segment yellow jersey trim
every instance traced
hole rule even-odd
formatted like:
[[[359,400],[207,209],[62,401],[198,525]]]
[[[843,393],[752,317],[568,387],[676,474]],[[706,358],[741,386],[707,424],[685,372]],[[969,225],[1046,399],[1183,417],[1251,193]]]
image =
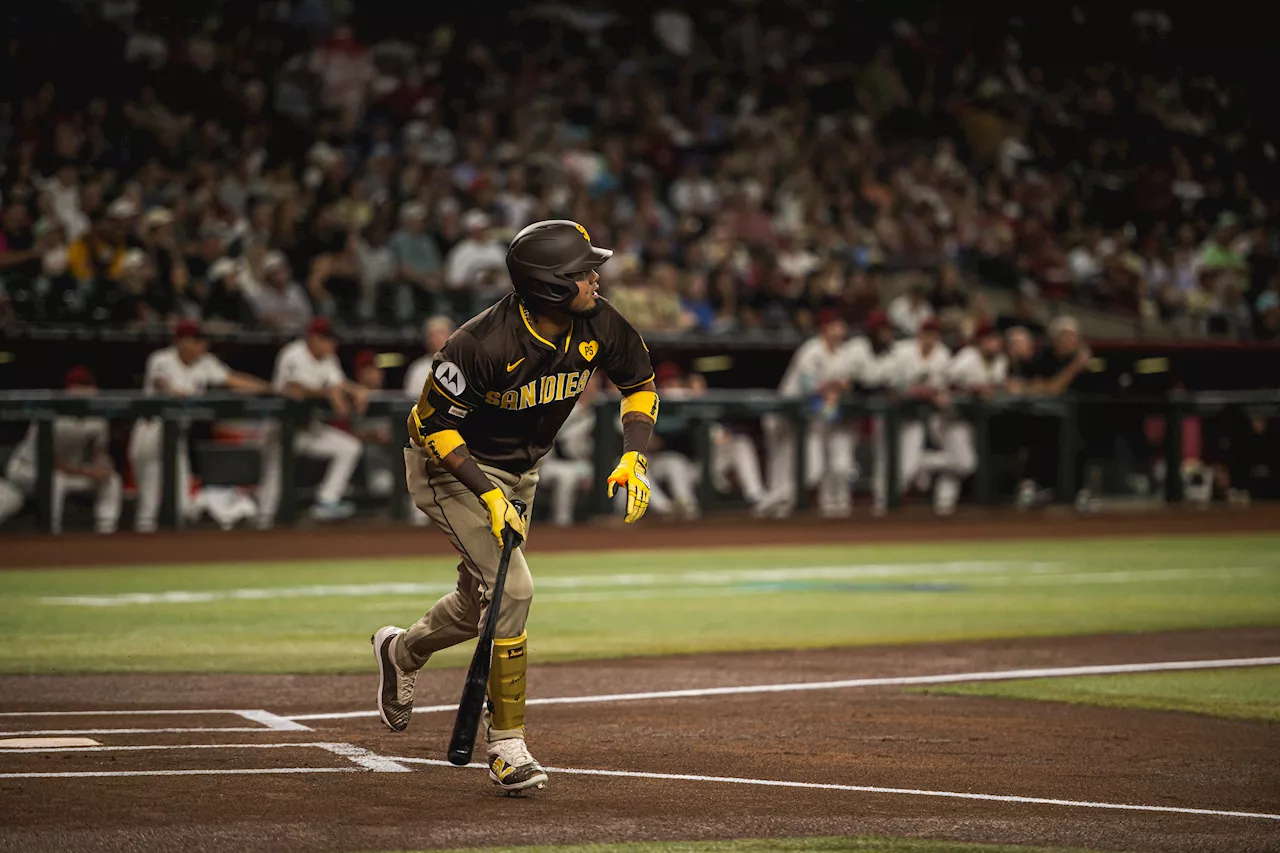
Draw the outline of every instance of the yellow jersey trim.
[[[522,302],[519,306],[521,318],[529,333],[538,341],[554,350],[557,348],[555,344],[537,332],[532,325],[529,315],[525,306]],[[564,342],[563,351],[567,353],[572,338],[574,326],[572,319]]]
[[[652,372],[649,377],[639,382],[629,385],[624,386],[620,385],[615,385],[620,391],[624,391],[640,387],[654,380],[655,376]]]
[[[432,387],[439,393],[452,403],[456,405],[470,410],[472,407],[467,404],[457,400],[445,391],[435,379],[434,374],[432,377]]]
[[[532,336],[545,345],[550,347],[554,350],[556,345],[538,333],[531,324],[529,316],[524,305],[520,304],[520,314],[526,328]]]

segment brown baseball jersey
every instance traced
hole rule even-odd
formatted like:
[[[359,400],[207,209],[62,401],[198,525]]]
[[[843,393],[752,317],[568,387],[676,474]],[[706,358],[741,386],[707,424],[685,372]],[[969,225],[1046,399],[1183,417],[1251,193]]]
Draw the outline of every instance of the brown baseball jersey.
[[[519,297],[513,292],[460,327],[445,344],[419,398],[418,411],[423,435],[413,437],[420,445],[424,437],[441,430],[458,430],[477,461],[515,474],[527,471],[550,450],[557,434],[594,372],[601,368],[624,395],[654,379],[649,354],[640,335],[605,298],[599,298],[599,310],[590,317],[574,317],[567,332],[554,342],[537,333]]]

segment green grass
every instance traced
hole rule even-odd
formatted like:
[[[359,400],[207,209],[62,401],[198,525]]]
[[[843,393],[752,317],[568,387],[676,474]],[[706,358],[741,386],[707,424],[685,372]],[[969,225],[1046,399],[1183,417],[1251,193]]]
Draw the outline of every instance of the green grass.
[[[795,839],[754,839],[696,842],[652,842],[558,846],[512,847],[469,849],[466,853],[610,853],[1087,853],[1078,849],[978,844],[908,839],[870,838],[799,838]],[[442,853],[463,853],[463,851],[445,851]]]
[[[1280,722],[1280,667],[1259,667],[1226,670],[1175,672],[998,682],[925,689],[921,692],[1061,702],[1109,707],[1180,711],[1232,718],[1255,719]]]
[[[548,554],[530,553],[537,589],[529,630],[536,662],[715,650],[769,649],[1280,624],[1280,535],[1222,537],[1041,541],[687,551]],[[454,560],[435,558],[132,567],[0,572],[0,673],[158,671],[229,672],[367,672],[369,634],[381,624],[409,624],[454,583]],[[102,606],[50,602],[65,597],[169,593],[168,601]],[[436,656],[432,666],[464,666],[471,650],[463,647]],[[323,595],[280,597],[316,585],[352,585]],[[368,589],[370,584],[413,584],[408,589]]]

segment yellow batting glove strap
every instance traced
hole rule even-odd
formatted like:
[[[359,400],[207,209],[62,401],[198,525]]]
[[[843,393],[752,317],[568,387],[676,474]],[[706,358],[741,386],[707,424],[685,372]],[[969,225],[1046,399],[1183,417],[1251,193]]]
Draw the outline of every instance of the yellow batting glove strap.
[[[491,530],[501,549],[503,542],[503,531],[506,526],[511,526],[523,540],[526,533],[525,522],[513,505],[504,494],[500,488],[495,487],[479,496],[490,513]]]
[[[650,391],[637,391],[627,396],[622,399],[620,416],[624,417],[631,412],[638,412],[648,417],[656,423],[659,406],[659,399],[657,393]]]
[[[441,430],[424,437],[423,442],[425,448],[432,458],[439,462],[457,448],[465,444],[464,440],[458,430]]]
[[[607,480],[609,497],[613,497],[616,487],[621,485],[626,487],[627,501],[626,514],[624,518],[626,523],[633,523],[641,518],[645,513],[649,504],[651,489],[647,472],[648,461],[645,455],[637,451],[629,451],[622,456],[618,464]]]

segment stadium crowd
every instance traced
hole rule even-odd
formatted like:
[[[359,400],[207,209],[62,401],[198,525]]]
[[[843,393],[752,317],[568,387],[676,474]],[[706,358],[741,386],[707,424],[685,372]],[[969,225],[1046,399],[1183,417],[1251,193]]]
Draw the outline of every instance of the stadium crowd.
[[[940,7],[908,20],[837,2],[660,10],[638,18],[547,2],[505,17],[463,11],[448,23],[322,2],[221,5],[198,16],[145,0],[87,0],[22,7],[2,68],[12,97],[0,105],[0,321],[131,326],[199,320],[207,327],[265,327],[292,334],[320,315],[338,323],[414,326],[429,313],[464,318],[508,288],[503,263],[506,240],[522,225],[539,218],[571,217],[616,251],[606,281],[608,294],[640,329],[729,334],[752,329],[812,332],[817,313],[832,308],[854,327],[882,307],[902,337],[936,314],[961,338],[992,313],[976,284],[1019,292],[1027,314],[1037,298],[1073,300],[1172,324],[1184,333],[1267,339],[1280,337],[1274,150],[1241,83],[1177,64],[1186,28],[1162,13],[1044,11],[973,23]],[[920,269],[933,281],[899,296],[886,291],[886,271]],[[1093,49],[1065,61],[1057,51],[1088,32]]]

